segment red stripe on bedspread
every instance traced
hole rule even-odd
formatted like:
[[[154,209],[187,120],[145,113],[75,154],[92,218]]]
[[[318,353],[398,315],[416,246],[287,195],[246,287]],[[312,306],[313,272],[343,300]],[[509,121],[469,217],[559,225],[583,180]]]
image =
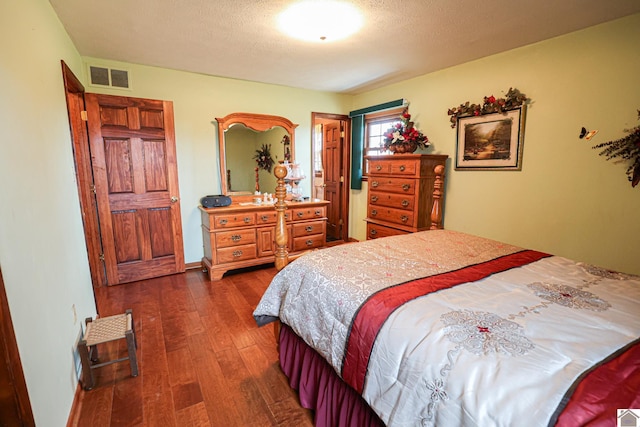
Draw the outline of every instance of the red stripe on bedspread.
[[[409,301],[433,292],[453,287],[460,284],[476,281],[497,273],[528,264],[550,256],[550,254],[529,250],[519,252],[453,271],[423,278],[386,288],[371,296],[360,308],[353,321],[349,335],[342,367],[342,376],[347,383],[362,394],[370,355],[375,340],[380,329],[388,317],[399,307]]]
[[[615,354],[612,358],[586,374],[571,392],[568,403],[557,420],[556,427],[588,426],[593,427],[616,426],[617,409],[634,408],[640,408],[640,343],[636,342],[619,355]]]

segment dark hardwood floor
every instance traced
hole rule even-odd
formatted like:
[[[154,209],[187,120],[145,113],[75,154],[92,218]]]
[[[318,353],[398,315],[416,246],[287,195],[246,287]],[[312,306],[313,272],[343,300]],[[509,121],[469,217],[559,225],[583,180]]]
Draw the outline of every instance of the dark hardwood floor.
[[[253,310],[276,271],[272,266],[226,275],[221,281],[211,282],[199,269],[176,275],[100,289],[96,292],[96,300],[102,316],[122,313],[132,307],[138,343],[139,377],[131,377],[128,361],[95,369],[96,387],[89,391],[81,391],[71,425],[96,427],[109,426],[313,426],[312,413],[300,406],[296,393],[291,390],[280,368],[272,324],[258,329],[252,317]],[[127,356],[124,339],[99,347],[101,359]]]

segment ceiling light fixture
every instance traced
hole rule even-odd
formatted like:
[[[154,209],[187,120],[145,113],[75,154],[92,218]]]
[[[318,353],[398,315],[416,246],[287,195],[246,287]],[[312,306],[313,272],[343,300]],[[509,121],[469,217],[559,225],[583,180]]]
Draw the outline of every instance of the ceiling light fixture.
[[[341,40],[357,32],[363,26],[363,17],[359,10],[349,3],[333,0],[307,0],[297,2],[280,14],[278,20],[279,28],[285,33],[295,38],[307,41],[324,42]]]

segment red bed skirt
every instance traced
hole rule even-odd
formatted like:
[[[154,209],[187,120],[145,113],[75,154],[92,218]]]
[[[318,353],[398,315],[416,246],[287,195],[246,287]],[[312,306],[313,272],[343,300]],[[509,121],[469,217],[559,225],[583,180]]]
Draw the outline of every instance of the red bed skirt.
[[[329,364],[316,352],[311,348],[286,325],[282,324],[279,340],[280,352],[280,364],[283,371],[289,379],[289,383],[292,388],[298,391],[300,402],[303,407],[314,411],[315,425],[319,427],[334,427],[338,426],[361,427],[380,427],[385,425],[362,398],[351,387],[344,383]]]

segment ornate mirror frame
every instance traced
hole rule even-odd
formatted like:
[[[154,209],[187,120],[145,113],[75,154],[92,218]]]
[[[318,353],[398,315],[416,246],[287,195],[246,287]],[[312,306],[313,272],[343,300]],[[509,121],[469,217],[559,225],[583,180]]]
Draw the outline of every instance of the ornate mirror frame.
[[[279,116],[239,112],[237,113],[232,113],[224,117],[215,119],[218,124],[218,134],[220,165],[220,172],[221,192],[226,195],[241,194],[246,194],[242,192],[232,192],[228,191],[226,156],[226,150],[225,131],[235,124],[242,124],[248,128],[258,132],[266,131],[276,127],[283,127],[289,135],[290,139],[290,150],[291,162],[294,162],[295,156],[294,152],[295,148],[295,129],[298,125],[283,117]]]

